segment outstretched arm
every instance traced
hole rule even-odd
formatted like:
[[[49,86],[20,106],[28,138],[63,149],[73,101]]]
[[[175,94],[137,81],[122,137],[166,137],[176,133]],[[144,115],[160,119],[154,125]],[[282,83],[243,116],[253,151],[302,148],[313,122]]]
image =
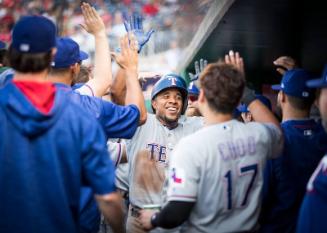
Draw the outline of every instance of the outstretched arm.
[[[138,44],[134,35],[130,34],[123,37],[120,41],[121,53],[112,53],[112,55],[118,64],[124,71],[125,75],[126,91],[125,101],[125,105],[133,104],[137,106],[140,112],[140,124],[145,123],[147,115],[143,94],[138,80],[138,54],[137,52]],[[124,85],[124,82],[120,83]]]
[[[119,105],[125,105],[126,91],[126,89],[125,70],[120,67],[118,70],[116,75],[113,81],[110,92],[112,102],[113,102]]]
[[[103,96],[110,87],[112,83],[112,79],[111,60],[109,49],[109,42],[106,35],[105,26],[101,18],[94,8],[87,3],[83,2],[81,8],[83,13],[85,24],[81,25],[86,31],[94,36],[95,40],[95,53],[94,74],[94,78],[88,81],[87,84],[92,90],[95,96],[99,97]]]
[[[297,61],[291,57],[287,56],[282,56],[278,58],[272,63],[276,66],[276,71],[280,73],[282,75],[284,75],[286,71],[293,69],[298,67]]]

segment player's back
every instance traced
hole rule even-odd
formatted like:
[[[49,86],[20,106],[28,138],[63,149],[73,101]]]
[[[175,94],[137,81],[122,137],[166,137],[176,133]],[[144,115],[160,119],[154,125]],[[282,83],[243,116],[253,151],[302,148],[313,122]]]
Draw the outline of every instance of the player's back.
[[[297,218],[300,206],[305,193],[306,185],[311,175],[317,166],[327,149],[327,136],[321,124],[309,119],[306,120],[292,120],[286,121],[281,124],[284,134],[284,148],[280,157],[275,160],[268,161],[265,171],[265,178],[263,197],[263,207],[260,219],[262,232],[295,232]]]
[[[232,119],[232,121],[227,122],[206,127],[182,140],[178,145],[172,159],[172,166],[174,166],[174,160],[183,159],[181,154],[185,154],[188,160],[184,162],[183,171],[175,174],[181,177],[181,182],[172,185],[174,191],[168,190],[168,200],[195,201],[195,205],[187,222],[183,228],[185,232],[227,232],[248,231],[255,230],[260,208],[260,203],[263,178],[263,169],[267,158],[271,157],[281,147],[277,144],[280,136],[277,129],[262,124],[254,123],[244,124]],[[180,193],[176,190],[183,185],[187,190],[188,182],[196,182],[196,194],[193,198],[182,192]],[[186,184],[182,182],[185,173],[186,175]],[[271,131],[276,134],[276,138],[271,137]],[[193,167],[195,170],[190,171],[187,167]],[[192,163],[194,165],[188,166],[188,163]]]
[[[64,93],[56,91],[53,106],[47,114],[39,112],[35,107],[12,83],[8,83],[0,92],[0,116],[1,122],[0,131],[2,139],[0,145],[0,229],[4,232],[50,232],[77,232],[77,226],[80,189],[83,174],[83,179],[94,188],[98,171],[92,171],[95,165],[102,161],[105,165],[111,161],[101,160],[106,157],[105,142],[104,135],[98,126],[90,124],[89,117],[76,105],[70,102]],[[98,151],[91,149],[89,145],[96,147]],[[95,152],[91,157],[88,150]]]

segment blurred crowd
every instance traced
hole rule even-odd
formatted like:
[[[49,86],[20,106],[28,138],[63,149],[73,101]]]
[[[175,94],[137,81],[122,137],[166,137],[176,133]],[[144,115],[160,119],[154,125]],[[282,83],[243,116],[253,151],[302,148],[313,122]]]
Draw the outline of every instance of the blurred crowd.
[[[88,2],[92,4],[97,10],[101,16],[107,28],[107,33],[110,39],[110,46],[113,51],[118,47],[118,38],[125,34],[125,30],[123,22],[127,19],[134,13],[142,14],[143,18],[144,31],[155,30],[153,38],[143,51],[143,55],[149,56],[168,51],[165,56],[173,71],[175,67],[171,64],[176,64],[181,53],[181,49],[186,47],[196,32],[209,7],[212,0],[199,1],[199,0],[129,0],[93,0]],[[11,31],[14,24],[21,15],[34,14],[40,14],[49,18],[58,25],[59,34],[63,36],[69,36],[79,43],[79,44],[92,58],[94,54],[94,44],[93,37],[83,30],[80,25],[83,21],[83,17],[80,8],[81,1],[65,0],[36,0],[32,1],[22,0],[15,1],[11,0],[0,1],[0,40],[8,43],[11,39]]]

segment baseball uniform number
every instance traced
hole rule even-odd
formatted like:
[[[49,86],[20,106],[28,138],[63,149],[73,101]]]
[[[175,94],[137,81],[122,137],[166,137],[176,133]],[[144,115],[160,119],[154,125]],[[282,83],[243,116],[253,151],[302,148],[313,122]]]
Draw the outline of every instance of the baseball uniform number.
[[[258,166],[257,164],[254,164],[246,166],[240,168],[239,177],[241,176],[248,175],[252,175],[251,179],[247,188],[246,191],[245,195],[242,202],[241,206],[245,206],[247,202],[248,197],[256,177],[257,176]],[[232,170],[229,170],[225,175],[224,177],[227,185],[226,184],[227,200],[227,209],[229,210],[233,208],[232,194],[233,190],[232,177]]]

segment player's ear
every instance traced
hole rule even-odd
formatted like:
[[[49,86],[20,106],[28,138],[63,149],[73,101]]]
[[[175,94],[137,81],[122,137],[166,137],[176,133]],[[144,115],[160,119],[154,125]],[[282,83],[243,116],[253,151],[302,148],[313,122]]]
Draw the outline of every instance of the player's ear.
[[[282,91],[280,91],[280,96],[281,94],[280,98],[281,102],[285,102],[286,98],[286,96],[284,92]]]
[[[152,101],[151,99],[151,104],[153,109],[156,109],[157,107],[157,103],[155,99],[153,99]]]
[[[70,68],[73,74],[78,75],[78,74],[80,71],[80,65],[77,63],[76,63],[72,65],[71,64]]]
[[[200,92],[198,98],[198,102],[200,103],[204,103],[205,101],[205,97],[203,89],[200,89]]]

